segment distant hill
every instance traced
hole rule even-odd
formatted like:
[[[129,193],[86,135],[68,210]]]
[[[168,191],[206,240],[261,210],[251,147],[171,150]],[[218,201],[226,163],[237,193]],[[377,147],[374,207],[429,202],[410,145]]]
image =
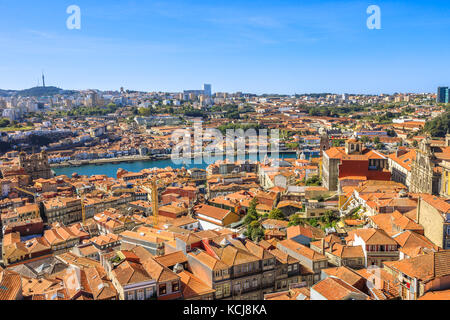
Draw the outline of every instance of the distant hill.
[[[5,97],[10,96],[14,94],[15,94],[16,91],[12,90],[4,90],[0,89],[0,97]]]
[[[74,94],[78,91],[70,90],[64,90],[60,88],[50,86],[48,87],[34,87],[29,89],[21,90],[6,90],[0,89],[0,97],[15,96],[29,97],[33,97],[52,96],[57,94],[68,95]]]
[[[14,94],[16,95],[24,97],[34,97],[47,96],[51,96],[56,94],[60,94],[63,90],[59,88],[50,86],[51,87],[36,87],[28,89],[18,91]]]

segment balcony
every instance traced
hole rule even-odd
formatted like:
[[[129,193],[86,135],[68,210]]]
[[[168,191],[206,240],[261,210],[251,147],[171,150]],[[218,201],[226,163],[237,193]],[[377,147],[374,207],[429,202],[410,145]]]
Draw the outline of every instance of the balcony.
[[[245,272],[241,272],[237,273],[235,272],[233,273],[233,277],[234,279],[242,277],[249,277],[255,275],[257,275],[261,273],[261,270],[259,269],[255,270],[253,270]]]
[[[274,264],[271,264],[269,265],[264,266],[263,264],[263,271],[267,271],[272,270],[276,267],[275,266]]]
[[[373,256],[382,257],[394,257],[399,256],[399,251],[367,251],[367,256],[370,257],[375,257]]]

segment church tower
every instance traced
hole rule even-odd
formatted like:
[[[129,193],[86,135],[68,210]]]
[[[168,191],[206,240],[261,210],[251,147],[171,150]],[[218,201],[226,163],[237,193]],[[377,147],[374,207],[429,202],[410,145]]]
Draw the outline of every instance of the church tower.
[[[323,133],[320,137],[320,156],[322,157],[324,152],[330,149],[331,147],[329,138],[327,134],[325,133]]]
[[[357,139],[354,138],[347,140],[345,144],[345,150],[346,154],[350,155],[351,154],[362,154],[364,148],[364,144],[360,141]]]
[[[446,147],[450,147],[450,133],[447,133],[445,139],[445,145]]]

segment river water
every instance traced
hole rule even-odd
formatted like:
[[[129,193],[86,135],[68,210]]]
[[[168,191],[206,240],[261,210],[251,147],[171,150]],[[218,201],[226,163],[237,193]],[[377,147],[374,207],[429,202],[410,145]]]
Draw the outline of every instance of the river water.
[[[98,165],[86,165],[78,167],[56,168],[52,168],[56,175],[65,175],[70,177],[73,173],[77,173],[80,175],[92,176],[93,175],[105,175],[109,177],[116,178],[117,170],[121,168],[130,172],[139,172],[144,169],[155,168],[165,168],[170,167],[176,169],[184,167],[188,169],[195,168],[205,169],[212,163],[218,160],[224,160],[224,156],[207,158],[205,162],[200,159],[185,159],[184,163],[174,162],[170,159],[153,161],[141,161],[126,163],[113,163]],[[280,158],[285,159],[289,159],[296,158],[296,153],[280,153]],[[247,155],[246,158],[253,161],[260,160],[259,155]],[[235,161],[236,158],[230,160]]]

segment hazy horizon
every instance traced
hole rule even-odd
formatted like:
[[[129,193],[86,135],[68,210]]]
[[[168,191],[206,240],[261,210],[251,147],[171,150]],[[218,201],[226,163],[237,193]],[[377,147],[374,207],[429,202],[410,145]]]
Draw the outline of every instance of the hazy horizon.
[[[369,93],[347,92],[333,92],[329,91],[317,92],[304,92],[288,93],[266,92],[260,93],[248,92],[240,90],[232,92],[218,91],[212,90],[213,94],[216,93],[228,93],[232,94],[237,92],[241,92],[244,94],[267,95],[282,95],[286,96],[301,95],[328,94],[343,95],[341,94],[354,95],[369,95],[367,96],[386,94],[384,95],[403,94],[436,94],[436,92],[402,92],[396,91],[389,93],[385,92],[379,93]],[[103,92],[119,92],[121,88],[109,89],[87,88],[80,89],[74,88],[64,88],[50,84],[48,85],[46,82],[46,87],[55,87],[62,90],[67,91],[82,91],[95,90]],[[125,92],[127,90],[135,92],[154,93],[181,93],[188,88],[177,91],[151,90],[138,90],[131,88],[124,88]],[[26,88],[13,89],[9,88],[0,88],[0,90],[9,91],[20,91],[27,90],[35,88],[39,88],[43,85]],[[190,87],[190,89],[196,89],[195,87]],[[200,86],[196,88],[200,90]]]

